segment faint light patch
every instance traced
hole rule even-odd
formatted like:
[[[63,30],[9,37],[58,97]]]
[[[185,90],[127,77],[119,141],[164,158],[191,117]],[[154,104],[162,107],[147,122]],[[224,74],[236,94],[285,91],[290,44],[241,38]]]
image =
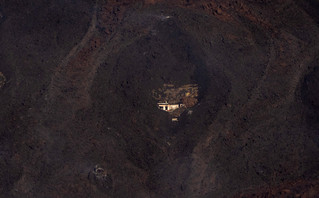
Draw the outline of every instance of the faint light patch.
[[[173,17],[168,15],[166,16],[161,15],[160,18],[162,21],[168,20],[169,19]]]
[[[0,88],[1,88],[5,85],[6,81],[6,77],[4,76],[2,72],[0,72]]]
[[[173,18],[173,17],[169,15],[165,15],[161,14],[162,15],[152,14],[147,14],[149,15],[145,15],[148,17],[158,19],[162,21],[165,21],[169,19]]]
[[[0,25],[4,20],[5,22],[6,17],[2,12],[0,7]]]
[[[156,36],[157,35],[157,31],[155,30],[151,30],[151,35]]]

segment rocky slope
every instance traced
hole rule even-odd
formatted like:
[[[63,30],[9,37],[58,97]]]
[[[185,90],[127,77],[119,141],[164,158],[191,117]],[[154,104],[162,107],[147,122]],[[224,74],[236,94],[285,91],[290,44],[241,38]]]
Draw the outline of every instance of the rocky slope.
[[[0,193],[2,197],[212,197],[316,197],[319,192],[318,186],[319,166],[319,68],[319,3],[314,0],[295,1],[291,0],[215,0],[158,0],[41,1],[2,0],[0,4],[0,69],[5,84],[0,87]],[[165,84],[173,84],[179,87],[189,84],[199,84],[198,104],[191,108],[192,114],[183,113],[178,124],[172,123],[168,114],[158,109],[151,91],[160,89]]]

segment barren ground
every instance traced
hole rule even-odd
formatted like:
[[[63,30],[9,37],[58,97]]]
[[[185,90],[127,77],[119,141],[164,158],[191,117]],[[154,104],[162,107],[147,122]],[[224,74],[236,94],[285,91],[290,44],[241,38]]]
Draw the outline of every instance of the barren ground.
[[[30,1],[12,0],[0,0],[0,197],[134,197],[138,198],[197,197],[318,197],[319,191],[319,15],[319,3],[315,0],[172,0],[99,0],[55,1],[39,0]],[[151,91],[160,89],[165,84],[173,84],[179,87],[189,84],[199,84],[198,104],[191,108],[192,114],[182,113],[178,123],[172,123],[169,114],[159,109]]]

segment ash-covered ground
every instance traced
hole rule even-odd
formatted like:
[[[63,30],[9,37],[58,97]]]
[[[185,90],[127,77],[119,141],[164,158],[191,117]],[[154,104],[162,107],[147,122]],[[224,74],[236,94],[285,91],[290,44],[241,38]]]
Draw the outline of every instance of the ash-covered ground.
[[[15,0],[0,0],[0,190],[0,197],[52,197],[169,198],[249,197],[318,197],[319,188],[319,2],[315,0],[105,0],[35,0],[31,1]],[[169,114],[158,109],[152,91],[162,88],[164,84],[173,84],[178,88],[192,83],[199,86],[197,104],[181,115],[178,122],[172,122]]]

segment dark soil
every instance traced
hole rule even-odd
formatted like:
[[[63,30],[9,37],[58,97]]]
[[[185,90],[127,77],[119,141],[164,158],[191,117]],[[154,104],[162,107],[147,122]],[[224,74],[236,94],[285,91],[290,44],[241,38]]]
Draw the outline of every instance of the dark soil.
[[[319,193],[319,35],[319,3],[314,0],[287,1],[179,0],[116,0],[39,1],[1,0],[0,5],[0,70],[5,80],[0,87],[0,197],[157,197],[316,197]],[[199,84],[198,103],[180,115],[179,122],[172,122],[169,113],[159,110],[151,91],[160,89],[165,84],[173,84],[178,87],[188,84]]]

